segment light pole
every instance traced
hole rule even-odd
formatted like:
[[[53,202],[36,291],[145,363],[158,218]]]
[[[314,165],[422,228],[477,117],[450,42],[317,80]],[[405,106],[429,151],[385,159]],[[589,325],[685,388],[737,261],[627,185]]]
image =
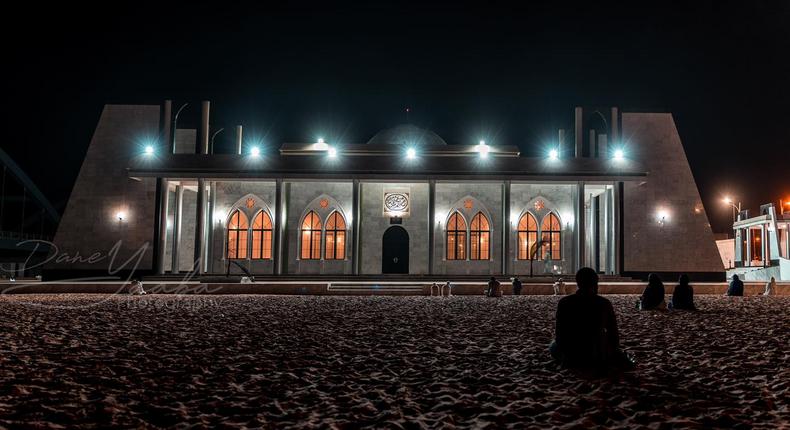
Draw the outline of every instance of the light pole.
[[[733,224],[735,223],[736,219],[736,210],[739,215],[741,211],[741,201],[740,203],[739,201],[737,205],[735,205],[730,197],[724,197],[723,202],[731,206],[733,210]]]
[[[211,138],[210,153],[213,154],[214,152],[214,140],[217,135],[223,131],[224,131],[224,128],[221,128],[215,132],[212,136]]]
[[[187,107],[188,103],[184,103],[179,109],[176,113],[174,117],[172,131],[172,137],[171,141],[172,147],[172,153],[176,153],[176,143],[177,123],[179,115],[185,107]]]

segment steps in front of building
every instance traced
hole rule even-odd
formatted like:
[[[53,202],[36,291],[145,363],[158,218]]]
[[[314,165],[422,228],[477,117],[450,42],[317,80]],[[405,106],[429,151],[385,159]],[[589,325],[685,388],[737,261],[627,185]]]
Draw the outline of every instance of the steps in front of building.
[[[405,284],[426,284],[452,282],[480,282],[487,283],[492,275],[456,275],[452,274],[438,275],[395,275],[389,274],[383,275],[379,274],[371,275],[289,275],[253,274],[256,282],[270,282],[274,283],[299,281],[306,282],[324,282],[328,283],[351,282],[363,282],[378,283],[401,282]],[[143,277],[144,282],[165,282],[186,281],[208,283],[229,283],[240,282],[242,275],[232,274],[229,278],[221,274],[208,274],[197,276],[190,276],[186,273],[180,274],[155,275]],[[575,275],[567,275],[541,276],[518,276],[522,283],[552,284],[561,277],[567,282],[573,282]],[[618,275],[604,275],[599,275],[600,283],[617,282],[638,282],[638,280]],[[496,280],[504,284],[510,284],[513,275],[495,275]]]

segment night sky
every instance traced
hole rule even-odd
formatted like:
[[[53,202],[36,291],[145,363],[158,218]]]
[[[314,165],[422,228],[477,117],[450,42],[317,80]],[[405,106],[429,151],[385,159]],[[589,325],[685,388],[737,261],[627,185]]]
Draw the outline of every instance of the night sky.
[[[537,155],[560,127],[571,128],[574,105],[618,106],[625,110],[672,111],[714,230],[726,232],[732,214],[720,201],[725,192],[752,208],[790,196],[790,2],[676,2],[662,2],[650,6],[597,3],[537,5],[526,1],[521,8],[487,2],[434,4],[427,2],[360,2],[359,6],[330,2],[259,5],[172,5],[112,2],[112,8],[98,9],[71,2],[49,7],[33,2],[5,14],[3,147],[27,172],[57,208],[62,212],[104,103],[156,104],[169,97],[176,106],[188,101],[180,126],[195,126],[201,99],[212,100],[213,128],[244,124],[246,137],[260,137],[272,150],[284,141],[312,141],[319,135],[330,141],[365,143],[376,131],[407,121],[404,108],[412,108],[408,121],[433,130],[450,143],[475,143],[483,137],[491,144],[516,144],[526,155]],[[217,137],[219,149],[231,147],[231,131]]]

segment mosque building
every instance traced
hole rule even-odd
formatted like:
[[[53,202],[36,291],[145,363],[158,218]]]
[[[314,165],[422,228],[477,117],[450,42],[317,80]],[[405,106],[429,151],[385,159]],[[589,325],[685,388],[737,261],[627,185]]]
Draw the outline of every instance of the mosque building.
[[[245,140],[240,125],[235,131],[235,153],[213,153],[208,102],[203,102],[201,121],[196,129],[176,128],[170,101],[161,105],[105,105],[54,240],[61,258],[51,260],[46,272],[52,278],[112,271],[133,269],[147,276],[215,276],[246,271],[257,276],[326,277],[382,276],[421,277],[564,274],[586,265],[605,275],[640,278],[651,272],[672,276],[686,272],[694,279],[723,280],[725,271],[671,113],[626,112],[615,108],[575,108],[573,123],[561,131],[543,157],[524,157],[515,142],[476,142],[452,145],[430,130],[406,123],[382,130],[363,143],[323,141],[286,143],[267,151]]]

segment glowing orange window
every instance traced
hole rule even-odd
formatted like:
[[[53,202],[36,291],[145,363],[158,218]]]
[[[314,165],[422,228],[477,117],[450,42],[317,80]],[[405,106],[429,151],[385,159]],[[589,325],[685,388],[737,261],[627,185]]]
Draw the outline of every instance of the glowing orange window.
[[[320,259],[321,237],[321,228],[322,224],[319,217],[314,211],[310,211],[304,218],[301,227],[301,259]]]
[[[529,260],[533,258],[533,252],[532,247],[537,243],[537,223],[534,217],[531,213],[527,212],[520,219],[518,224],[517,237],[518,242],[517,257],[520,260]]]
[[[544,243],[543,250],[544,253],[548,253],[549,258],[553,260],[561,260],[561,227],[559,219],[554,213],[548,213],[543,219],[541,227],[541,239]]]
[[[326,235],[325,252],[325,259],[330,260],[341,260],[345,258],[346,234],[346,224],[344,218],[339,212],[335,211],[329,217],[326,224],[325,235]]]
[[[271,217],[264,211],[260,211],[253,220],[252,227],[252,259],[272,259],[272,231],[273,233]]]
[[[247,259],[248,233],[248,220],[246,215],[237,209],[231,216],[228,223],[227,234],[228,234],[227,247],[227,255],[229,259]]]
[[[447,225],[446,241],[447,255],[447,260],[462,260],[466,258],[466,251],[465,247],[466,243],[466,221],[460,213],[456,212],[450,216]]]
[[[490,225],[488,219],[482,212],[478,212],[472,219],[470,227],[470,259],[475,260],[488,260],[490,255]]]

